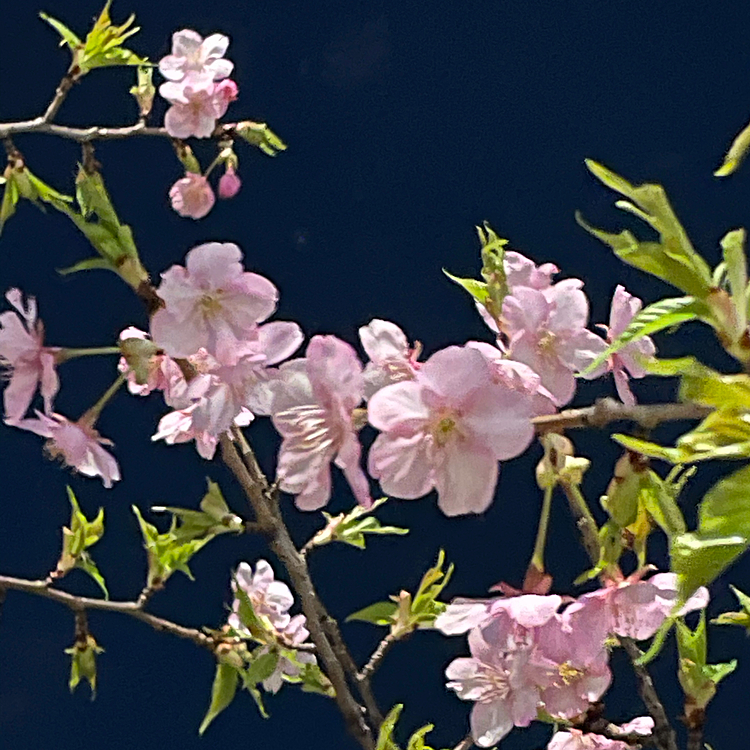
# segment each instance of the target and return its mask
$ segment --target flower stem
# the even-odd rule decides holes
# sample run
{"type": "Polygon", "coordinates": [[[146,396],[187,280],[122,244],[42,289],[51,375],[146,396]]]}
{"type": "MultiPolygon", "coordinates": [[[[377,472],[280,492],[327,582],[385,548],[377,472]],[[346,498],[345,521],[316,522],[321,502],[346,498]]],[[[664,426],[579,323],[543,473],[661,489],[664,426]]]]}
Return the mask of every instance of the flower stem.
{"type": "Polygon", "coordinates": [[[126,374],[120,374],[119,376],[95,404],[88,410],[84,414],[79,421],[86,421],[90,426],[94,425],[101,413],[104,407],[126,380],[126,374]]]}
{"type": "Polygon", "coordinates": [[[58,364],[79,357],[118,354],[122,353],[119,347],[95,347],[93,348],[63,348],[56,354],[56,360],[58,364]]]}
{"type": "Polygon", "coordinates": [[[544,488],[544,497],[539,522],[534,550],[531,563],[540,572],[544,572],[544,551],[546,543],[550,514],[552,497],[554,486],[551,484],[544,488]]]}

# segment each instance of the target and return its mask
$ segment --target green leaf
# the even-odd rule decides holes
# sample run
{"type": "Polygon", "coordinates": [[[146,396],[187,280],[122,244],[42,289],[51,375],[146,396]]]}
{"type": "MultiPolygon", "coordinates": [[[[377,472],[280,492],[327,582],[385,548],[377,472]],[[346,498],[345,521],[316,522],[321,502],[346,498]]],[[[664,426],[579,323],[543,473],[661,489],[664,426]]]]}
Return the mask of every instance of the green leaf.
{"type": "Polygon", "coordinates": [[[96,269],[99,270],[109,270],[117,272],[117,268],[107,259],[98,257],[91,258],[80,261],[68,267],[58,270],[59,275],[68,275],[77,272],[96,269]]]}
{"type": "Polygon", "coordinates": [[[724,536],[738,534],[745,537],[750,538],[750,494],[748,490],[750,479],[750,466],[746,466],[719,481],[708,491],[699,507],[699,530],[702,535],[724,536]]]}
{"type": "Polygon", "coordinates": [[[399,750],[398,746],[393,738],[393,734],[396,724],[403,709],[403,704],[396,704],[388,713],[381,725],[376,744],[376,750],[399,750]]]}
{"type": "Polygon", "coordinates": [[[83,46],[81,40],[69,29],[59,21],[42,12],[39,13],[41,18],[54,28],[59,33],[62,38],[61,45],[67,44],[72,51],[81,46],[83,46]]]}
{"type": "Polygon", "coordinates": [[[712,621],[712,623],[724,625],[738,625],[746,628],[749,635],[750,633],[750,597],[735,587],[730,584],[730,587],[736,596],[742,609],[742,612],[724,612],[712,621]]]}
{"type": "Polygon", "coordinates": [[[10,167],[5,170],[5,183],[2,202],[0,205],[0,233],[6,222],[15,212],[18,201],[20,196],[16,182],[9,173],[10,167]]]}
{"type": "Polygon", "coordinates": [[[251,661],[244,675],[244,680],[246,684],[257,684],[267,679],[274,673],[279,662],[279,654],[275,651],[269,651],[258,656],[251,661]]]}
{"type": "Polygon", "coordinates": [[[451,280],[463,288],[479,303],[484,304],[489,298],[489,293],[487,287],[487,283],[479,280],[468,278],[461,278],[453,275],[445,269],[442,269],[443,273],[451,280]]]}
{"type": "Polygon", "coordinates": [[[686,533],[687,529],[684,517],[676,501],[681,484],[665,482],[652,470],[648,470],[647,475],[647,480],[641,488],[640,500],[649,514],[664,532],[669,539],[686,533]]]}
{"type": "Polygon", "coordinates": [[[687,321],[699,319],[705,319],[711,314],[707,306],[703,303],[690,296],[663,299],[646,307],[636,314],[621,335],[616,338],[580,375],[584,376],[594,371],[612,355],[625,347],[644,337],[668,328],[676,327],[687,321]]]}
{"type": "Polygon", "coordinates": [[[103,592],[105,599],[109,599],[108,589],[107,589],[104,578],[99,571],[97,566],[91,557],[87,552],[83,552],[77,560],[76,567],[87,573],[97,584],[103,592]]]}
{"type": "Polygon", "coordinates": [[[235,132],[244,140],[251,145],[255,146],[268,156],[275,156],[278,152],[286,150],[287,146],[265,123],[258,123],[250,121],[245,121],[236,124],[235,132]]]}
{"type": "Polygon", "coordinates": [[[745,245],[746,234],[744,229],[737,229],[729,232],[721,239],[720,243],[722,248],[724,263],[726,268],[728,285],[734,312],[733,328],[734,338],[740,338],[747,327],[748,303],[746,299],[746,290],[748,282],[747,273],[747,262],[744,245],[745,245]]]}
{"type": "Polygon", "coordinates": [[[641,242],[628,230],[613,235],[591,227],[578,215],[577,220],[582,227],[611,247],[617,256],[627,263],[661,279],[699,300],[705,299],[712,290],[712,281],[710,268],[702,257],[694,250],[684,229],[673,212],[663,188],[659,185],[649,184],[634,186],[602,165],[586,159],[586,166],[602,183],[626,197],[629,201],[617,201],[616,206],[639,217],[659,233],[661,242],[641,242]]]}
{"type": "Polygon", "coordinates": [[[735,138],[730,146],[729,150],[725,156],[722,165],[714,172],[714,176],[723,177],[730,175],[736,171],[744,159],[750,146],[750,124],[748,124],[735,138]]]}
{"type": "Polygon", "coordinates": [[[412,735],[409,739],[407,746],[407,750],[432,750],[426,746],[424,739],[427,733],[428,733],[434,729],[434,724],[427,724],[422,727],[412,734],[412,735]]]}
{"type": "Polygon", "coordinates": [[[218,662],[215,677],[212,688],[211,700],[209,708],[199,728],[199,734],[202,736],[210,724],[232,701],[235,695],[239,677],[237,670],[229,665],[218,662]]]}
{"type": "Polygon", "coordinates": [[[83,678],[89,683],[91,690],[91,698],[94,699],[96,694],[96,655],[105,652],[89,633],[85,633],[81,640],[77,640],[73,647],[66,649],[65,653],[71,655],[71,671],[69,681],[69,688],[72,693],[83,678]]]}
{"type": "Polygon", "coordinates": [[[358,621],[370,623],[383,626],[388,626],[392,624],[393,615],[396,613],[397,607],[396,603],[383,601],[368,606],[351,614],[346,618],[345,622],[358,621]]]}

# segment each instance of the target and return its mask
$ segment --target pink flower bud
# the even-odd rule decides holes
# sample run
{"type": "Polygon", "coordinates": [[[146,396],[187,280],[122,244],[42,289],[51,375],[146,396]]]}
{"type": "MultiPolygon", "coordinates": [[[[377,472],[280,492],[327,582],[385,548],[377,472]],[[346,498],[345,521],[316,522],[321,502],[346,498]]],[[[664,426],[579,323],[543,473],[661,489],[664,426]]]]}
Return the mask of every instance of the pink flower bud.
{"type": "Polygon", "coordinates": [[[226,170],[220,179],[218,185],[218,194],[220,199],[229,199],[234,197],[239,191],[241,187],[241,180],[237,175],[234,168],[231,164],[227,164],[226,170]]]}
{"type": "Polygon", "coordinates": [[[179,179],[171,188],[169,192],[172,207],[180,216],[200,219],[207,215],[215,203],[215,197],[212,189],[204,176],[194,173],[187,173],[184,178],[179,179]]]}

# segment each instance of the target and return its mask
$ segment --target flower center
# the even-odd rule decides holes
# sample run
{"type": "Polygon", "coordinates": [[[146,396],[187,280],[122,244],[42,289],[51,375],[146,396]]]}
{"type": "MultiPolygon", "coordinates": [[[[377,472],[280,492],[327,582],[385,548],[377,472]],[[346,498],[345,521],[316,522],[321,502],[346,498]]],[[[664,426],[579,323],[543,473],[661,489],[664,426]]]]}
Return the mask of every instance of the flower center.
{"type": "Polygon", "coordinates": [[[485,667],[482,676],[482,692],[478,699],[479,703],[492,702],[498,700],[505,700],[510,693],[509,672],[503,669],[495,667],[485,667]]]}
{"type": "Polygon", "coordinates": [[[210,319],[218,316],[222,313],[221,290],[216,290],[215,292],[203,294],[200,300],[200,306],[203,312],[205,318],[210,319]]]}
{"type": "Polygon", "coordinates": [[[571,665],[570,662],[567,661],[559,665],[558,672],[564,684],[568,685],[583,676],[583,671],[571,665]]]}
{"type": "Polygon", "coordinates": [[[436,443],[440,448],[446,445],[456,428],[456,421],[450,416],[443,416],[435,425],[432,431],[436,443]]]}

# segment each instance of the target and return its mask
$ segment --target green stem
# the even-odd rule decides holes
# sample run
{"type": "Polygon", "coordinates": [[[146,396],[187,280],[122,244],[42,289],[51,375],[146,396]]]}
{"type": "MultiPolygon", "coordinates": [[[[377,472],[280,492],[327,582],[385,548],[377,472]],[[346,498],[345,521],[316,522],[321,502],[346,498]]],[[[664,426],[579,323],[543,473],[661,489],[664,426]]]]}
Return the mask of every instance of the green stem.
{"type": "Polygon", "coordinates": [[[121,354],[120,347],[95,347],[93,348],[63,348],[56,356],[56,361],[58,364],[79,357],[117,354],[121,354]]]}
{"type": "Polygon", "coordinates": [[[113,383],[102,396],[80,419],[86,421],[93,427],[104,407],[126,380],[126,374],[121,374],[113,383]]]}
{"type": "Polygon", "coordinates": [[[562,486],[568,500],[569,506],[580,532],[585,549],[594,565],[598,564],[600,547],[598,526],[580,489],[578,484],[562,482],[562,486]]]}
{"type": "Polygon", "coordinates": [[[544,488],[544,496],[535,545],[531,563],[540,572],[544,572],[544,553],[546,542],[548,529],[552,498],[554,486],[551,484],[544,488]]]}

